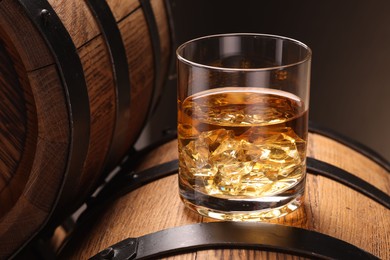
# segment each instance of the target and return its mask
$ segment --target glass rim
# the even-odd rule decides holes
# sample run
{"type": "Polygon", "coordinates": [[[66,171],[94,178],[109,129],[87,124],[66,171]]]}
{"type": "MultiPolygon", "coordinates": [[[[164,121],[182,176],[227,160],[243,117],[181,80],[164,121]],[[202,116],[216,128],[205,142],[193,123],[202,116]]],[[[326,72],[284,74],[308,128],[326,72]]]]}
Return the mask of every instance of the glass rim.
{"type": "Polygon", "coordinates": [[[201,68],[222,71],[247,71],[251,72],[262,71],[267,71],[281,69],[296,66],[304,63],[310,60],[312,56],[312,52],[310,48],[302,42],[292,38],[278,35],[271,34],[253,33],[227,33],[225,34],[216,34],[208,35],[192,39],[181,44],[176,50],[176,55],[178,60],[186,64],[201,68]],[[227,37],[229,36],[260,36],[264,38],[271,38],[284,40],[289,41],[304,48],[307,52],[306,56],[296,62],[291,63],[283,65],[273,66],[261,68],[232,68],[216,66],[207,65],[192,61],[183,57],[180,53],[187,45],[193,42],[205,39],[215,38],[222,37],[227,37]]]}

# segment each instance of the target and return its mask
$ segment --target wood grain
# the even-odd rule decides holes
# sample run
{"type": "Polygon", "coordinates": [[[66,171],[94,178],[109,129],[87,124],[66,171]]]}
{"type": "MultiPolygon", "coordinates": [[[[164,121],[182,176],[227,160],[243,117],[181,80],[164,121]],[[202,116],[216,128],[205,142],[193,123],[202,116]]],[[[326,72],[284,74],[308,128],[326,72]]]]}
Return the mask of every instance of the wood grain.
{"type": "Polygon", "coordinates": [[[87,5],[86,1],[74,0],[50,0],[48,1],[57,14],[70,35],[77,49],[89,41],[100,33],[99,27],[90,10],[87,5]]]}
{"type": "Polygon", "coordinates": [[[107,153],[110,145],[116,118],[116,86],[113,75],[111,60],[103,36],[100,35],[79,50],[79,55],[82,62],[85,77],[87,84],[90,103],[91,131],[90,139],[91,138],[84,170],[86,174],[83,175],[81,179],[80,188],[84,188],[86,191],[79,191],[84,193],[83,198],[90,188],[96,179],[96,174],[102,171],[107,153]]]}
{"type": "Polygon", "coordinates": [[[3,42],[0,42],[0,130],[0,146],[4,148],[0,150],[0,199],[1,203],[0,212],[0,217],[11,208],[21,192],[26,182],[26,174],[19,174],[14,178],[23,154],[26,137],[27,127],[27,116],[23,90],[21,86],[10,56],[7,51],[3,42]]]}
{"type": "MultiPolygon", "coordinates": [[[[2,206],[0,212],[0,243],[7,246],[0,246],[0,258],[6,258],[40,230],[48,219],[50,225],[58,225],[61,220],[67,217],[91,194],[97,183],[103,177],[106,164],[112,165],[120,161],[135,142],[146,122],[149,106],[154,89],[154,60],[150,34],[143,12],[138,1],[108,0],[122,37],[129,68],[129,74],[131,97],[129,120],[125,129],[121,129],[125,134],[122,148],[112,162],[107,162],[106,158],[111,145],[117,118],[117,88],[113,70],[113,66],[108,47],[96,19],[85,1],[71,0],[49,0],[50,4],[68,32],[74,44],[82,66],[88,94],[90,114],[90,140],[88,144],[88,152],[81,172],[68,173],[77,176],[70,181],[66,180],[68,161],[72,140],[73,115],[69,112],[71,107],[79,105],[69,101],[67,90],[62,83],[63,68],[57,66],[51,50],[46,44],[45,37],[34,26],[18,1],[2,0],[0,4],[0,42],[4,42],[4,49],[0,49],[0,97],[5,101],[0,104],[0,202],[2,206]],[[25,221],[25,216],[30,216],[32,221],[25,221]],[[49,215],[54,209],[54,213],[49,220],[49,215]],[[59,198],[59,205],[54,205],[59,198]],[[25,225],[21,231],[21,224],[25,225]]],[[[160,90],[168,65],[168,58],[171,53],[168,23],[164,7],[161,0],[152,0],[158,26],[162,55],[159,63],[164,74],[158,83],[160,90]]]]}
{"type": "Polygon", "coordinates": [[[360,178],[370,183],[374,183],[381,189],[390,193],[390,176],[386,170],[377,164],[373,164],[371,160],[363,155],[355,152],[350,148],[339,143],[338,142],[320,135],[313,134],[315,137],[316,142],[310,142],[308,148],[313,157],[317,159],[326,161],[334,165],[353,173],[360,178]],[[370,174],[371,172],[376,174],[370,174]]]}
{"type": "Polygon", "coordinates": [[[29,71],[55,63],[54,60],[44,41],[37,30],[33,25],[17,1],[11,0],[4,0],[0,1],[0,37],[3,38],[1,35],[5,35],[9,40],[10,44],[14,46],[21,58],[27,71],[29,71]]]}
{"type": "MultiPolygon", "coordinates": [[[[129,66],[129,74],[131,95],[130,108],[130,120],[127,127],[127,139],[122,141],[126,144],[125,147],[130,147],[135,141],[144,125],[153,89],[153,75],[154,71],[153,66],[153,60],[151,43],[149,33],[145,19],[141,9],[138,9],[118,24],[126,51],[126,55],[129,66]]],[[[124,154],[125,150],[121,152],[124,154]]]]}
{"type": "Polygon", "coordinates": [[[140,7],[140,3],[139,0],[106,0],[107,3],[112,11],[116,21],[118,22],[123,19],[127,16],[131,14],[134,10],[140,7]]]}
{"type": "Polygon", "coordinates": [[[0,129],[7,129],[0,132],[0,141],[1,145],[5,149],[0,150],[0,194],[12,176],[12,173],[16,171],[18,164],[18,162],[21,158],[24,144],[27,120],[26,116],[23,93],[23,89],[20,85],[16,72],[13,66],[12,61],[7,52],[2,42],[0,42],[0,101],[0,129]]]}
{"type": "MultiPolygon", "coordinates": [[[[20,149],[23,153],[18,162],[17,170],[11,173],[11,178],[3,194],[12,195],[12,208],[8,209],[1,219],[0,224],[0,238],[2,247],[0,249],[0,258],[4,258],[23,243],[41,227],[54,205],[59,189],[66,163],[69,138],[69,118],[64,94],[57,70],[53,64],[53,60],[49,51],[40,35],[25,14],[16,1],[1,1],[0,6],[1,18],[1,39],[6,42],[7,49],[11,55],[15,69],[14,73],[5,70],[1,70],[9,76],[17,76],[23,89],[23,100],[13,99],[23,111],[27,120],[25,137],[21,134],[18,138],[24,138],[24,146],[20,149]]],[[[19,134],[15,129],[11,130],[2,127],[1,129],[9,134],[19,134]]],[[[17,89],[17,84],[9,84],[8,88],[17,89]]],[[[3,196],[0,202],[3,206],[3,196]]],[[[19,120],[24,119],[20,115],[19,120]]],[[[10,112],[8,116],[13,116],[10,112]]]]}
{"type": "MultiPolygon", "coordinates": [[[[308,174],[307,179],[305,201],[304,206],[287,216],[270,222],[300,227],[317,231],[344,240],[361,248],[383,259],[390,259],[390,239],[388,235],[390,231],[390,218],[389,211],[381,205],[351,189],[324,177],[308,174]]],[[[69,244],[64,253],[65,258],[84,259],[93,255],[107,247],[128,237],[135,237],[168,228],[193,223],[216,221],[202,217],[184,207],[179,198],[177,176],[170,176],[144,186],[114,201],[106,208],[101,216],[97,217],[93,226],[80,236],[69,244]]],[[[260,259],[264,258],[279,259],[300,259],[299,257],[249,250],[207,250],[173,257],[169,259],[260,259]]],[[[313,147],[324,145],[332,141],[325,137],[310,133],[309,138],[310,147],[309,156],[320,158],[330,157],[328,163],[333,163],[338,156],[343,156],[345,165],[354,163],[361,158],[361,154],[338,143],[333,146],[329,146],[325,153],[322,149],[313,151],[313,147]]],[[[159,147],[146,156],[139,167],[140,170],[177,158],[177,142],[173,141],[159,147]]],[[[389,182],[389,172],[383,175],[379,172],[366,171],[367,168],[378,169],[378,165],[365,157],[366,167],[359,170],[361,174],[379,175],[375,178],[371,178],[371,183],[389,194],[388,186],[389,182]]]]}
{"type": "MultiPolygon", "coordinates": [[[[53,207],[58,194],[64,171],[67,164],[67,156],[69,145],[69,124],[66,103],[61,83],[57,73],[56,67],[53,65],[36,70],[28,73],[28,77],[31,94],[34,98],[34,103],[27,106],[34,107],[35,119],[30,123],[36,125],[28,126],[28,132],[32,131],[34,138],[28,142],[32,142],[31,147],[33,147],[30,170],[24,173],[27,179],[25,185],[23,185],[21,194],[17,197],[13,206],[0,220],[0,241],[2,241],[0,248],[0,258],[6,258],[15,248],[19,248],[22,243],[26,241],[35,232],[41,227],[53,207]],[[50,99],[53,103],[47,102],[50,99]]],[[[18,174],[12,177],[17,179],[18,174]]]]}
{"type": "Polygon", "coordinates": [[[24,192],[28,198],[41,207],[48,211],[53,205],[54,199],[57,195],[59,191],[59,186],[63,179],[63,174],[67,165],[67,157],[69,149],[70,139],[70,125],[66,99],[63,92],[63,87],[60,80],[55,66],[49,66],[33,72],[29,73],[29,78],[35,102],[37,116],[38,134],[38,141],[36,147],[35,156],[31,172],[29,178],[29,182],[24,192]]]}
{"type": "Polygon", "coordinates": [[[90,111],[90,138],[87,155],[83,169],[74,181],[64,188],[72,190],[68,198],[64,198],[64,203],[58,206],[58,211],[62,214],[69,214],[69,210],[74,210],[81,205],[86,197],[92,190],[96,186],[97,182],[101,177],[102,171],[106,161],[106,157],[111,143],[116,117],[116,86],[113,75],[111,61],[103,36],[100,35],[81,47],[78,51],[82,64],[88,91],[90,111]]]}
{"type": "Polygon", "coordinates": [[[1,220],[0,225],[0,237],[7,237],[7,239],[1,239],[0,248],[0,259],[7,259],[10,249],[20,245],[26,238],[26,234],[33,232],[36,226],[40,225],[42,218],[46,217],[47,212],[42,211],[41,209],[35,206],[23,196],[18,199],[18,205],[22,208],[27,212],[33,212],[33,214],[22,214],[19,208],[12,208],[8,213],[6,217],[1,220]],[[15,227],[16,223],[19,223],[18,227],[15,227]],[[23,226],[20,224],[23,223],[23,226]]]}

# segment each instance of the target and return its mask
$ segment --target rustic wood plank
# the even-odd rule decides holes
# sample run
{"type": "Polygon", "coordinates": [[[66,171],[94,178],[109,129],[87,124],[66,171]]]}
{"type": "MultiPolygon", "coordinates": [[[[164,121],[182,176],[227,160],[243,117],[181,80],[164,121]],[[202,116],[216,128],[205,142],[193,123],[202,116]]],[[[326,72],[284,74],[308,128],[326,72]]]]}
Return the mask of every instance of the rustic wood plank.
{"type": "Polygon", "coordinates": [[[53,65],[28,74],[36,106],[38,125],[38,135],[42,138],[48,141],[69,143],[70,126],[66,99],[63,87],[55,66],[53,65]]]}
{"type": "Polygon", "coordinates": [[[26,141],[27,145],[34,148],[33,151],[25,150],[26,153],[32,153],[30,169],[24,172],[27,177],[26,183],[22,187],[22,194],[16,198],[15,204],[0,220],[0,239],[2,242],[0,248],[0,259],[7,258],[17,248],[30,239],[32,235],[40,229],[52,210],[63,180],[63,176],[67,163],[67,158],[69,146],[69,120],[65,98],[61,82],[56,67],[52,65],[28,73],[31,94],[34,98],[34,103],[26,105],[29,109],[33,109],[36,116],[30,123],[28,130],[32,132],[31,140],[26,141]]]}
{"type": "Polygon", "coordinates": [[[194,255],[193,258],[187,258],[190,259],[205,259],[209,260],[232,259],[240,259],[253,260],[264,259],[287,260],[302,260],[307,258],[289,255],[281,253],[268,252],[264,251],[252,250],[226,250],[219,249],[215,250],[206,250],[198,251],[193,254],[180,255],[172,257],[164,258],[165,259],[173,260],[176,259],[187,259],[182,257],[189,255],[194,255]]]}
{"type": "MultiPolygon", "coordinates": [[[[359,193],[340,184],[321,176],[309,176],[306,190],[307,190],[306,196],[309,201],[305,205],[308,211],[312,213],[311,219],[316,230],[329,235],[339,238],[355,245],[381,258],[386,259],[390,257],[390,238],[386,235],[390,233],[390,216],[388,210],[381,205],[371,200],[359,193]]],[[[353,150],[335,141],[317,134],[309,134],[309,147],[308,151],[309,155],[337,166],[346,170],[367,181],[388,194],[390,193],[390,174],[384,169],[372,161],[353,150]]]]}
{"type": "MultiPolygon", "coordinates": [[[[6,212],[1,218],[0,225],[8,225],[4,232],[14,233],[10,243],[17,243],[25,240],[39,227],[38,223],[43,221],[52,207],[59,190],[59,186],[62,180],[62,175],[66,166],[69,136],[69,127],[66,104],[64,94],[62,88],[56,69],[54,65],[33,71],[28,74],[29,86],[32,88],[24,93],[35,97],[33,98],[29,97],[23,100],[21,104],[25,103],[28,110],[26,114],[30,114],[29,122],[27,128],[26,140],[22,149],[23,153],[22,157],[28,159],[19,161],[18,169],[12,173],[12,178],[5,190],[5,194],[12,197],[13,207],[6,212]],[[26,215],[37,221],[35,222],[27,222],[23,220],[26,215]],[[21,222],[26,225],[22,232],[16,232],[20,227],[21,222]],[[28,201],[30,205],[26,205],[23,201],[28,201]],[[40,138],[36,138],[39,132],[40,138]],[[29,223],[34,225],[28,227],[29,223]],[[35,103],[30,103],[33,99],[35,103]],[[40,116],[35,116],[36,112],[40,116]],[[30,211],[32,207],[35,211],[30,211]]],[[[11,246],[5,250],[0,255],[5,256],[10,253],[11,246]]],[[[1,241],[4,241],[5,233],[0,234],[1,241]]],[[[26,79],[22,78],[22,82],[26,79]]]]}
{"type": "Polygon", "coordinates": [[[17,208],[12,208],[7,215],[8,216],[0,221],[0,238],[6,237],[8,239],[2,239],[0,245],[0,259],[7,259],[9,255],[10,248],[19,247],[28,237],[36,228],[40,224],[47,213],[43,211],[39,208],[33,205],[24,197],[20,197],[17,204],[21,206],[17,208]],[[35,214],[22,214],[20,208],[22,208],[27,212],[32,212],[35,214]],[[22,228],[20,223],[24,223],[22,228]]]}
{"type": "MultiPolygon", "coordinates": [[[[127,137],[124,141],[127,145],[124,147],[129,147],[134,143],[140,132],[146,118],[153,88],[153,59],[150,38],[146,22],[141,9],[137,9],[135,12],[118,24],[122,37],[126,51],[126,55],[129,66],[131,96],[130,109],[130,120],[127,127],[128,131],[127,137]]],[[[123,155],[126,151],[122,151],[123,155]]]]}
{"type": "Polygon", "coordinates": [[[80,199],[85,198],[86,195],[96,183],[104,167],[106,156],[110,146],[116,118],[116,87],[113,75],[110,57],[103,36],[99,36],[91,41],[83,47],[79,49],[79,54],[82,64],[87,85],[89,98],[91,123],[90,134],[90,141],[86,160],[85,161],[83,172],[80,177],[80,182],[76,184],[74,188],[78,190],[77,195],[71,203],[75,206],[79,204],[80,199]]]}
{"type": "Polygon", "coordinates": [[[311,138],[309,141],[308,153],[314,158],[325,161],[353,173],[360,178],[370,183],[373,183],[384,192],[390,193],[390,174],[383,168],[368,158],[352,149],[333,140],[317,134],[310,134],[311,138]]]}
{"type": "Polygon", "coordinates": [[[63,24],[69,33],[77,49],[78,48],[89,41],[100,33],[99,27],[90,10],[87,5],[86,1],[74,0],[48,0],[54,10],[61,20],[63,24]]]}
{"type": "Polygon", "coordinates": [[[27,71],[29,71],[55,63],[52,56],[43,39],[40,34],[30,21],[26,14],[18,3],[17,1],[9,0],[0,1],[0,38],[9,38],[10,44],[15,46],[15,48],[19,54],[27,71]]]}
{"type": "MultiPolygon", "coordinates": [[[[0,73],[4,73],[20,81],[20,91],[16,93],[16,85],[1,77],[0,85],[13,86],[1,90],[1,96],[7,96],[7,100],[2,111],[6,117],[12,117],[22,124],[13,126],[1,139],[6,145],[1,144],[1,154],[12,157],[13,163],[7,162],[7,173],[2,173],[0,180],[0,200],[4,210],[0,223],[1,228],[7,226],[7,231],[0,234],[0,241],[6,240],[6,235],[12,234],[14,238],[7,245],[12,245],[1,252],[0,258],[4,258],[15,250],[41,227],[49,213],[54,207],[67,168],[71,137],[72,117],[69,113],[69,107],[78,104],[70,104],[61,80],[61,74],[43,37],[31,23],[26,13],[17,1],[3,0],[0,4],[0,39],[7,42],[7,52],[12,49],[11,58],[16,74],[6,70],[12,67],[2,63],[0,73]],[[27,214],[35,221],[26,222],[27,226],[21,233],[17,230],[27,214]],[[37,212],[29,212],[33,207],[37,212]],[[4,203],[9,205],[5,210],[4,203]],[[23,201],[29,201],[27,206],[23,201]],[[10,106],[11,102],[18,103],[10,106]],[[2,189],[8,191],[3,194],[2,189]]],[[[88,91],[91,121],[89,148],[83,170],[71,186],[74,199],[68,199],[60,196],[61,205],[55,210],[54,216],[56,221],[59,211],[69,213],[71,207],[75,207],[85,199],[102,173],[106,158],[112,139],[116,117],[116,88],[113,75],[111,58],[97,22],[91,12],[85,1],[71,0],[48,0],[51,5],[72,38],[81,61],[88,91]]],[[[130,114],[127,128],[123,130],[126,134],[122,151],[117,154],[124,155],[138,137],[145,123],[153,90],[154,61],[150,35],[139,1],[118,1],[108,0],[117,21],[125,47],[128,64],[131,94],[130,114]]],[[[166,71],[170,47],[166,15],[162,4],[156,2],[153,6],[156,16],[160,36],[162,57],[161,68],[166,71]]],[[[0,161],[0,170],[5,167],[0,161]]],[[[9,124],[2,120],[2,124],[9,124]]],[[[113,159],[120,161],[120,157],[113,159]]]]}
{"type": "Polygon", "coordinates": [[[0,80],[2,85],[0,89],[1,104],[5,106],[0,109],[1,118],[0,123],[1,134],[0,143],[0,173],[1,177],[0,194],[1,207],[0,208],[0,218],[10,210],[15,204],[21,195],[29,177],[35,152],[37,131],[35,105],[25,68],[17,51],[10,41],[7,35],[2,35],[1,48],[1,59],[0,80]]]}
{"type": "MultiPolygon", "coordinates": [[[[0,195],[13,176],[13,173],[17,171],[18,164],[21,159],[26,135],[27,120],[26,109],[24,102],[23,90],[20,84],[11,59],[8,54],[2,42],[0,42],[0,126],[0,143],[2,148],[0,151],[0,195]]],[[[7,203],[2,198],[2,207],[8,208],[7,203]]],[[[0,209],[0,215],[2,210],[4,209],[0,209]]]]}
{"type": "Polygon", "coordinates": [[[140,5],[139,0],[107,0],[107,3],[112,11],[116,21],[118,22],[123,19],[131,13],[136,9],[140,7],[140,5]]]}
{"type": "Polygon", "coordinates": [[[60,183],[67,164],[67,157],[70,140],[70,125],[66,98],[64,92],[56,67],[54,66],[45,67],[39,70],[29,73],[29,80],[31,85],[32,93],[35,99],[35,103],[37,116],[38,138],[33,165],[24,193],[31,201],[41,208],[48,211],[51,206],[54,199],[57,194],[60,183]]]}
{"type": "MultiPolygon", "coordinates": [[[[390,241],[388,235],[390,231],[388,209],[351,189],[324,177],[309,174],[307,177],[305,203],[301,208],[289,215],[269,222],[295,226],[313,230],[338,238],[355,245],[383,259],[389,259],[390,241]]],[[[183,206],[178,195],[177,176],[170,176],[144,186],[125,196],[115,201],[107,208],[88,234],[84,234],[85,239],[75,241],[73,245],[81,243],[78,250],[74,252],[68,251],[69,255],[83,258],[90,257],[106,247],[128,237],[135,237],[171,227],[194,223],[216,221],[211,219],[201,217],[183,206]]],[[[302,259],[298,257],[281,254],[261,252],[250,250],[208,250],[184,255],[183,259],[255,259],[259,257],[266,257],[272,259],[302,259]]],[[[140,170],[177,158],[177,144],[175,140],[160,147],[148,155],[140,166],[140,170]]],[[[314,147],[324,141],[324,137],[310,134],[310,141],[314,147]]],[[[320,156],[321,151],[315,151],[311,150],[308,154],[320,156]]],[[[328,148],[337,153],[338,145],[328,148]]],[[[355,151],[350,150],[348,155],[354,156],[355,151]]],[[[374,178],[372,185],[380,186],[374,178]]],[[[182,259],[181,256],[176,256],[168,259],[182,259]]],[[[353,159],[350,163],[354,163],[353,159]]]]}

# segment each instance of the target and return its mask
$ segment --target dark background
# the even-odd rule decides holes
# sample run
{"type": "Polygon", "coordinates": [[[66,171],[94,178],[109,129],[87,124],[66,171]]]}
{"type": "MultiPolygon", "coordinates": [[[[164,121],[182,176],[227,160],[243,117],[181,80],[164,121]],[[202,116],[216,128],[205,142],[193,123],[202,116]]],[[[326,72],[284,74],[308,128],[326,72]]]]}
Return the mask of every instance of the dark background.
{"type": "MultiPolygon", "coordinates": [[[[300,40],[309,46],[313,50],[310,105],[310,120],[332,129],[369,147],[390,160],[390,31],[390,0],[368,1],[337,1],[333,0],[321,1],[305,0],[301,1],[253,0],[228,1],[224,0],[172,0],[172,16],[175,26],[177,45],[193,38],[210,34],[238,32],[252,32],[282,35],[300,40]]],[[[168,83],[159,108],[143,138],[157,139],[165,129],[175,128],[176,120],[176,83],[174,79],[168,83]]]]}

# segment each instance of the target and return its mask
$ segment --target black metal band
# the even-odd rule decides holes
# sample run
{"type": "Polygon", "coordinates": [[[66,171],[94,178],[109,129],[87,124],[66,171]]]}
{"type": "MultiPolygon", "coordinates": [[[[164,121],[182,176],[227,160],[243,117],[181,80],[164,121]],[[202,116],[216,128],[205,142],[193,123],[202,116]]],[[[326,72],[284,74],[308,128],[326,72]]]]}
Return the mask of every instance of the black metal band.
{"type": "Polygon", "coordinates": [[[372,160],[381,166],[385,169],[390,173],[390,162],[373,150],[362,144],[352,139],[342,135],[332,130],[319,125],[313,122],[309,122],[309,132],[317,133],[330,138],[343,144],[358,152],[372,160]]]}
{"type": "MultiPolygon", "coordinates": [[[[108,162],[116,161],[111,158],[121,158],[120,150],[122,152],[125,144],[123,141],[126,137],[127,133],[127,126],[130,119],[131,86],[129,76],[129,68],[126,56],[126,52],[121,35],[114,16],[110,8],[105,0],[88,0],[87,2],[98,23],[105,40],[110,56],[112,66],[113,76],[116,87],[116,121],[111,144],[107,159],[108,162]]],[[[108,168],[112,168],[113,165],[107,165],[108,168]]]]}
{"type": "MultiPolygon", "coordinates": [[[[106,185],[96,198],[91,198],[89,204],[88,209],[83,213],[78,222],[80,223],[88,219],[92,216],[97,214],[97,212],[103,208],[105,204],[113,201],[117,198],[131,192],[140,187],[149,183],[176,173],[178,172],[178,160],[171,160],[173,161],[166,162],[136,173],[132,172],[125,174],[126,171],[118,174],[111,182],[106,185]]],[[[319,175],[329,178],[347,186],[368,197],[379,203],[388,209],[390,209],[390,196],[380,190],[374,186],[346,171],[324,162],[308,157],[307,160],[307,165],[308,173],[319,175]]]]}
{"type": "Polygon", "coordinates": [[[90,131],[90,120],[89,99],[82,65],[75,46],[68,32],[51,6],[46,0],[37,0],[33,1],[25,0],[18,0],[25,10],[28,16],[40,33],[51,51],[56,62],[66,95],[70,117],[71,142],[70,147],[68,168],[66,172],[66,180],[77,179],[82,168],[86,157],[89,143],[90,131]]]}
{"type": "Polygon", "coordinates": [[[94,203],[103,204],[103,201],[112,201],[116,198],[124,195],[131,192],[140,187],[149,183],[176,173],[178,172],[178,160],[173,160],[147,169],[136,173],[132,171],[130,174],[120,175],[114,180],[107,184],[107,185],[99,194],[94,203]]]}
{"type": "Polygon", "coordinates": [[[97,195],[89,198],[86,202],[87,208],[80,216],[77,221],[78,225],[82,225],[92,217],[98,215],[99,212],[104,209],[105,205],[113,201],[117,198],[138,188],[146,184],[178,172],[178,160],[174,160],[166,163],[160,164],[142,171],[135,173],[133,170],[142,158],[144,155],[161,145],[173,140],[177,137],[176,133],[171,135],[168,135],[161,139],[151,144],[140,151],[133,151],[129,153],[129,157],[124,164],[121,165],[120,169],[113,178],[107,183],[104,186],[97,195]]]}
{"type": "MultiPolygon", "coordinates": [[[[307,157],[307,165],[308,173],[319,175],[329,178],[345,185],[355,190],[379,203],[389,209],[390,209],[390,196],[380,190],[374,186],[350,173],[337,167],[310,157],[307,157]]],[[[141,186],[172,174],[177,173],[178,169],[178,160],[174,160],[169,162],[161,164],[140,172],[120,176],[120,179],[112,183],[112,187],[104,196],[114,193],[118,196],[125,194],[134,190],[141,186]]]]}
{"type": "Polygon", "coordinates": [[[267,223],[245,223],[223,222],[215,222],[213,223],[199,223],[179,227],[171,228],[136,238],[130,238],[116,244],[108,248],[91,258],[92,260],[105,259],[157,259],[182,253],[189,253],[198,250],[224,248],[235,249],[253,249],[285,253],[307,257],[311,259],[378,259],[377,257],[349,243],[321,233],[300,228],[267,223]]]}
{"type": "Polygon", "coordinates": [[[148,114],[147,119],[150,118],[157,100],[158,99],[157,90],[161,82],[161,64],[160,66],[161,58],[160,39],[158,31],[158,27],[152,7],[149,0],[139,0],[142,9],[147,23],[151,40],[153,52],[154,66],[154,83],[152,96],[148,110],[148,114]]]}
{"type": "MultiPolygon", "coordinates": [[[[265,223],[201,223],[180,227],[172,228],[137,238],[129,238],[100,252],[93,259],[152,259],[191,252],[204,249],[232,248],[258,249],[262,250],[280,252],[313,258],[328,259],[377,259],[375,256],[341,240],[316,232],[299,228],[265,223]]],[[[178,167],[178,160],[174,160],[153,167],[140,172],[121,175],[119,179],[110,185],[111,189],[101,193],[101,197],[96,204],[100,204],[102,200],[108,202],[118,197],[132,191],[146,184],[167,176],[177,173],[178,167]]],[[[309,172],[335,180],[362,193],[389,208],[389,196],[361,179],[339,168],[312,158],[307,158],[307,167],[309,172]]]]}
{"type": "MultiPolygon", "coordinates": [[[[46,0],[18,0],[29,18],[40,33],[54,57],[63,86],[66,98],[70,124],[70,142],[67,167],[64,174],[61,186],[56,197],[51,211],[45,221],[37,230],[36,234],[41,231],[46,224],[53,213],[54,209],[60,198],[60,193],[64,198],[71,195],[72,189],[66,188],[71,184],[77,183],[84,164],[88,149],[90,136],[90,120],[89,99],[82,65],[75,46],[68,32],[51,6],[46,0]]],[[[25,244],[30,242],[26,240],[25,244]]]]}
{"type": "Polygon", "coordinates": [[[310,157],[307,157],[307,166],[308,172],[314,174],[323,176],[329,178],[345,185],[372,199],[377,202],[389,209],[390,209],[390,196],[380,190],[374,186],[352,174],[342,169],[322,161],[320,161],[310,157]]]}

